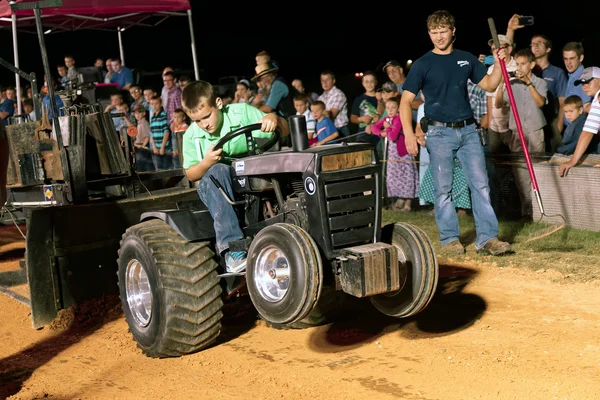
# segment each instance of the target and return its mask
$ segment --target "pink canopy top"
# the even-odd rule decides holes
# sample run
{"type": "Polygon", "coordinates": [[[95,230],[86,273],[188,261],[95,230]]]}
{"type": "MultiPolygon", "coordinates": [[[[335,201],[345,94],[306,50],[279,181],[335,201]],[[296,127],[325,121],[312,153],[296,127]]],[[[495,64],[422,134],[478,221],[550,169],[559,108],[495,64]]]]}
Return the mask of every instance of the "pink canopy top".
{"type": "MultiPolygon", "coordinates": [[[[46,8],[42,9],[42,15],[61,15],[72,14],[101,17],[113,16],[131,13],[146,13],[167,12],[186,11],[191,8],[188,0],[62,0],[62,7],[54,8],[46,8]]],[[[12,13],[8,1],[0,1],[0,17],[10,17],[12,13]]],[[[33,10],[21,10],[16,12],[18,17],[25,16],[33,16],[33,10]]],[[[17,0],[17,3],[26,2],[22,0],[17,0]]]]}

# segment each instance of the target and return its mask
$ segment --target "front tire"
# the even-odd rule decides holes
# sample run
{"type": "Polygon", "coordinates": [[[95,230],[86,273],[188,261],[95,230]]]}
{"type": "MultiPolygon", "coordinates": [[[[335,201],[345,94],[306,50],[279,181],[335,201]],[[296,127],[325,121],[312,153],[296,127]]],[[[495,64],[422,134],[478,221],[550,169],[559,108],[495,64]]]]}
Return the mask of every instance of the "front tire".
{"type": "Polygon", "coordinates": [[[223,302],[221,296],[222,290],[216,270],[218,266],[208,242],[188,242],[162,220],[151,220],[129,227],[122,238],[118,261],[118,282],[122,306],[129,329],[142,352],[149,357],[175,357],[196,352],[212,344],[220,334],[223,302]]]}
{"type": "Polygon", "coordinates": [[[286,223],[277,223],[261,230],[253,240],[248,253],[247,271],[246,275],[248,292],[255,307],[264,320],[274,324],[291,324],[304,318],[310,314],[318,300],[321,292],[323,275],[321,258],[313,239],[300,227],[286,223]]]}

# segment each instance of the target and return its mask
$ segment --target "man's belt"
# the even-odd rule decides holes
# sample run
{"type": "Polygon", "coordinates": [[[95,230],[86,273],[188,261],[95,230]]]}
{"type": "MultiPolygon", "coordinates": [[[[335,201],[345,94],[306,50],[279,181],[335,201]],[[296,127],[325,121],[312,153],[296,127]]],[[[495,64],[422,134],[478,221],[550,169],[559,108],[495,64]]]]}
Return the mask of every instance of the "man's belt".
{"type": "Polygon", "coordinates": [[[447,128],[458,129],[476,123],[476,121],[474,118],[470,118],[465,120],[456,122],[448,122],[448,123],[431,120],[428,120],[428,125],[434,126],[438,126],[447,128]]]}

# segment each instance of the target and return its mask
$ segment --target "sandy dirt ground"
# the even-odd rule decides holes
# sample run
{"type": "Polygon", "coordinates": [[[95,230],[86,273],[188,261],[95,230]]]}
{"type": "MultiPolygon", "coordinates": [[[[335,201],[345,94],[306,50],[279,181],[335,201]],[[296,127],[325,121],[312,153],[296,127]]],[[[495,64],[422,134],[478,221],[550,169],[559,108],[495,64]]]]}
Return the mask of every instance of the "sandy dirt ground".
{"type": "MultiPolygon", "coordinates": [[[[28,307],[8,296],[0,294],[0,398],[17,399],[428,399],[600,399],[600,282],[573,283],[550,268],[539,273],[509,268],[502,269],[491,263],[475,263],[467,257],[459,262],[442,259],[440,283],[434,299],[426,310],[411,319],[401,320],[381,316],[367,301],[355,300],[346,303],[347,312],[328,325],[302,330],[275,330],[259,320],[247,296],[232,300],[226,307],[223,328],[217,344],[196,354],[173,359],[150,359],[140,353],[130,335],[117,298],[103,298],[64,313],[52,324],[40,330],[33,330],[28,307]]],[[[17,269],[23,250],[14,249],[0,256],[0,270],[17,269]]]]}

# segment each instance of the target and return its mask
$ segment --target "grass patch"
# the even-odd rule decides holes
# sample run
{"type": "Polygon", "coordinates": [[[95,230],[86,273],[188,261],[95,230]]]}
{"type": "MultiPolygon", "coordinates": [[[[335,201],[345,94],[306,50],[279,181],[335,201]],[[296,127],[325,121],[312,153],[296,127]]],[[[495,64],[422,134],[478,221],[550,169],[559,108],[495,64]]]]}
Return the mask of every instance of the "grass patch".
{"type": "MultiPolygon", "coordinates": [[[[545,223],[527,223],[520,221],[508,221],[504,220],[499,222],[499,238],[511,243],[514,253],[500,257],[478,255],[475,250],[474,243],[476,235],[474,219],[471,215],[459,218],[461,233],[460,241],[467,247],[467,253],[463,256],[452,256],[454,262],[468,257],[472,260],[489,263],[494,263],[499,267],[511,267],[527,269],[537,271],[553,269],[561,273],[564,277],[576,282],[584,282],[600,279],[600,253],[597,248],[600,241],[600,232],[594,232],[566,227],[543,238],[527,242],[531,238],[548,229],[549,225],[545,223]]],[[[406,222],[417,226],[424,230],[432,241],[440,262],[444,264],[446,260],[441,251],[441,246],[439,242],[439,233],[433,216],[429,215],[427,211],[417,211],[402,213],[384,210],[382,219],[383,225],[396,222],[406,222]]]]}

